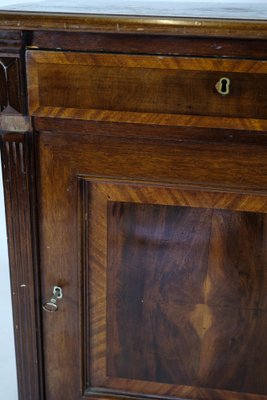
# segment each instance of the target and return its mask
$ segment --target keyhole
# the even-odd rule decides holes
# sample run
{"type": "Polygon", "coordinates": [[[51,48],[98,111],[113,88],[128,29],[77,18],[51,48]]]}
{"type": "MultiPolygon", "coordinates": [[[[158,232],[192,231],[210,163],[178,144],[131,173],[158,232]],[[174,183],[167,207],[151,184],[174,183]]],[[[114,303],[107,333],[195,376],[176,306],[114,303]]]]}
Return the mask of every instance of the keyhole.
{"type": "Polygon", "coordinates": [[[217,82],[215,86],[218,93],[222,94],[220,95],[225,95],[229,94],[230,90],[230,79],[223,77],[217,82]]]}
{"type": "Polygon", "coordinates": [[[227,91],[227,80],[225,79],[224,78],[221,82],[221,91],[222,93],[226,93],[227,91]]]}

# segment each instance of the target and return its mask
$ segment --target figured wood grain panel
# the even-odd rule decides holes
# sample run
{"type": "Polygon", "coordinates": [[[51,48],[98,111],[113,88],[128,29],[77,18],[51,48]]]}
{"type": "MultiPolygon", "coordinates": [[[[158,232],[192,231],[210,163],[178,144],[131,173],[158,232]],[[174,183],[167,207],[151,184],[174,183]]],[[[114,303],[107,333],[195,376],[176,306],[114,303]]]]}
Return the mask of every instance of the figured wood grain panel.
{"type": "Polygon", "coordinates": [[[215,210],[212,219],[212,232],[210,242],[209,269],[205,290],[206,303],[213,312],[213,325],[207,334],[205,346],[203,345],[200,362],[200,379],[203,386],[209,387],[211,381],[216,382],[216,387],[243,392],[254,393],[266,393],[266,381],[265,376],[267,357],[264,345],[267,336],[266,289],[267,279],[266,236],[267,220],[265,214],[242,213],[235,213],[215,210]]]}
{"type": "Polygon", "coordinates": [[[264,195],[235,193],[218,191],[208,191],[204,189],[181,189],[177,190],[177,186],[165,184],[161,186],[157,184],[137,182],[134,184],[129,181],[122,180],[120,181],[108,181],[105,178],[94,181],[94,189],[110,201],[125,202],[138,202],[142,201],[142,204],[148,204],[161,205],[164,198],[164,204],[175,206],[176,205],[193,208],[202,207],[240,211],[249,211],[254,212],[267,213],[267,200],[264,195]]]}
{"type": "Polygon", "coordinates": [[[267,66],[265,61],[176,57],[72,53],[40,51],[28,51],[27,61],[28,67],[29,97],[31,114],[39,116],[47,115],[48,109],[59,118],[65,110],[65,116],[72,115],[73,119],[86,113],[86,118],[93,118],[92,113],[102,111],[115,114],[115,118],[120,118],[120,113],[133,113],[140,118],[145,114],[176,115],[194,115],[220,117],[229,117],[253,119],[264,119],[267,115],[266,104],[267,66]],[[231,79],[230,94],[222,97],[215,89],[215,85],[222,76],[231,79]]]}
{"type": "Polygon", "coordinates": [[[108,264],[107,268],[108,297],[108,376],[149,381],[196,386],[251,393],[266,393],[265,375],[267,359],[262,343],[267,334],[267,310],[261,302],[261,297],[266,298],[266,253],[264,249],[266,220],[260,215],[208,209],[197,209],[113,202],[108,204],[108,264]]]}
{"type": "Polygon", "coordinates": [[[224,194],[201,192],[181,191],[176,188],[145,184],[133,185],[129,183],[83,178],[84,222],[87,234],[84,243],[87,255],[87,305],[90,309],[85,337],[87,341],[87,380],[90,384],[85,393],[90,396],[110,394],[118,398],[127,395],[134,398],[159,398],[259,400],[266,399],[265,371],[267,359],[261,356],[267,332],[266,287],[266,207],[261,196],[263,214],[248,212],[245,196],[225,193],[225,199],[218,205],[218,195],[223,200],[224,194]],[[234,211],[233,206],[240,196],[243,211],[234,211]]]}
{"type": "MultiPolygon", "coordinates": [[[[107,314],[108,320],[107,341],[108,376],[191,386],[202,386],[198,379],[199,341],[204,334],[202,313],[206,311],[203,305],[203,286],[207,273],[207,261],[212,209],[200,209],[172,207],[160,205],[108,202],[108,261],[107,272],[108,290],[107,294],[108,304],[107,314]]],[[[207,330],[211,321],[207,321],[207,330]]]]}

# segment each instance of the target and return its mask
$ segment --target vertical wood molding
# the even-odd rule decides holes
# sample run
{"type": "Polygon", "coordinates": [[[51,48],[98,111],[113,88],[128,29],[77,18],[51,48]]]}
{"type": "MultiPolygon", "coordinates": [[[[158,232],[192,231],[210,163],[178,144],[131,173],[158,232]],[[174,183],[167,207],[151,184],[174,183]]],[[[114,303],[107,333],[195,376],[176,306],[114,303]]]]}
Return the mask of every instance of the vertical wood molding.
{"type": "Polygon", "coordinates": [[[38,285],[38,261],[36,247],[35,193],[33,167],[33,150],[32,135],[28,133],[20,133],[2,132],[1,144],[4,188],[5,199],[10,269],[14,322],[19,400],[43,400],[42,390],[41,371],[40,322],[39,312],[40,308],[40,299],[38,285]]]}

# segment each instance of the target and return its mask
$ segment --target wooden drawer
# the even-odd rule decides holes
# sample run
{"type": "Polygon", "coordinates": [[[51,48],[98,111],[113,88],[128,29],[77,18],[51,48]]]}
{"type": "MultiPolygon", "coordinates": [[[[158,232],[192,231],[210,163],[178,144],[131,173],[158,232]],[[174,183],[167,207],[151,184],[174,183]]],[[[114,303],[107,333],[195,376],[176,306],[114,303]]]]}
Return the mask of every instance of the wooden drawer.
{"type": "Polygon", "coordinates": [[[102,54],[89,54],[68,52],[28,51],[27,58],[30,109],[31,115],[42,116],[53,116],[92,119],[112,119],[116,121],[128,119],[132,116],[137,122],[159,122],[152,117],[190,115],[194,116],[263,119],[267,117],[267,62],[250,60],[203,58],[149,56],[102,54]],[[221,79],[226,79],[228,83],[229,94],[220,94],[218,90],[221,79]]]}

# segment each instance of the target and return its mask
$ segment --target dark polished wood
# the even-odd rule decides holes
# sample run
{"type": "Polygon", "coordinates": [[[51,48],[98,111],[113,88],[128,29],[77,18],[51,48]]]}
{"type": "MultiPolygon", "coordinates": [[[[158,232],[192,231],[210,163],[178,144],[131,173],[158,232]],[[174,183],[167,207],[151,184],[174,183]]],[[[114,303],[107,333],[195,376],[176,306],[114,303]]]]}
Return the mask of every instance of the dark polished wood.
{"type": "Polygon", "coordinates": [[[35,191],[35,185],[33,175],[33,142],[31,134],[23,133],[2,132],[1,139],[1,149],[5,200],[6,210],[7,228],[11,283],[14,323],[15,342],[17,361],[18,392],[20,400],[43,400],[42,381],[42,361],[39,298],[39,278],[37,250],[37,235],[35,213],[36,208],[35,191]]]}
{"type": "Polygon", "coordinates": [[[62,157],[69,161],[68,168],[73,168],[79,170],[90,168],[91,175],[114,177],[121,173],[123,166],[125,178],[134,180],[145,179],[153,181],[208,188],[233,190],[241,192],[266,194],[267,186],[267,169],[266,164],[267,158],[266,147],[261,144],[237,144],[217,143],[206,141],[199,142],[185,141],[179,143],[175,140],[162,140],[156,141],[146,138],[139,137],[123,137],[119,123],[112,128],[112,135],[97,134],[97,129],[95,124],[91,127],[88,122],[88,133],[92,128],[93,134],[83,133],[77,134],[71,133],[71,129],[65,134],[56,134],[48,131],[44,137],[46,150],[51,148],[56,160],[62,152],[62,157]],[[120,137],[114,137],[117,131],[120,137]],[[116,162],[113,161],[116,153],[116,162]]]}
{"type": "Polygon", "coordinates": [[[23,35],[21,31],[6,31],[0,30],[0,115],[15,115],[24,114],[26,109],[24,84],[23,69],[22,65],[24,62],[21,57],[23,46],[23,35]]]}
{"type": "MultiPolygon", "coordinates": [[[[244,318],[247,323],[254,314],[254,308],[257,301],[259,309],[265,309],[264,291],[260,295],[256,281],[263,282],[262,270],[244,256],[244,260],[239,263],[245,245],[251,252],[251,228],[261,234],[264,214],[237,213],[230,211],[237,195],[232,194],[224,203],[222,211],[214,193],[209,194],[211,209],[200,208],[207,204],[207,192],[195,197],[188,191],[181,193],[175,188],[154,186],[140,182],[135,184],[87,178],[84,193],[85,214],[86,238],[85,244],[89,271],[87,277],[90,307],[90,364],[88,381],[100,388],[109,388],[115,395],[124,389],[133,394],[139,392],[153,398],[155,394],[161,398],[177,397],[182,398],[212,399],[218,397],[224,399],[259,399],[264,397],[246,393],[245,385],[244,376],[238,365],[240,355],[240,366],[247,368],[248,364],[243,362],[242,356],[235,346],[241,346],[242,353],[247,352],[248,357],[254,356],[251,347],[244,339],[244,330],[239,331],[239,324],[244,318]],[[222,261],[226,255],[227,261],[219,265],[218,271],[213,265],[222,246],[221,234],[229,252],[221,254],[222,261]],[[222,373],[221,384],[217,377],[207,383],[205,379],[213,379],[217,366],[221,372],[222,365],[217,363],[226,363],[227,368],[233,367],[229,375],[222,373]],[[235,235],[238,229],[240,249],[233,259],[231,232],[235,235]],[[227,234],[217,232],[222,220],[227,227],[227,234]],[[240,266],[241,270],[229,267],[229,262],[240,266]],[[214,339],[214,345],[209,357],[209,347],[214,339]],[[250,285],[250,275],[255,283],[254,287],[250,285]],[[178,207],[184,204],[185,198],[189,207],[178,207]],[[230,340],[231,335],[237,335],[238,339],[230,340]],[[236,387],[231,386],[232,374],[236,387]],[[233,359],[237,363],[236,369],[232,366],[233,359]],[[180,234],[171,234],[178,229],[180,234]],[[106,245],[105,238],[107,234],[109,239],[106,245]]],[[[259,385],[264,384],[264,367],[258,365],[260,374],[259,385]]],[[[256,234],[253,244],[259,243],[256,234]]],[[[254,251],[265,256],[261,249],[254,251]]],[[[260,313],[261,322],[264,315],[260,313]]]]}
{"type": "Polygon", "coordinates": [[[100,35],[95,33],[67,32],[35,31],[31,34],[28,34],[27,43],[29,47],[44,49],[55,49],[81,51],[108,52],[146,54],[163,54],[189,56],[199,56],[214,57],[218,56],[252,58],[258,59],[266,58],[267,52],[266,48],[267,46],[266,40],[259,40],[243,39],[237,40],[221,38],[176,37],[164,35],[120,34],[104,34],[100,35]]]}
{"type": "MultiPolygon", "coordinates": [[[[259,299],[257,324],[250,326],[255,340],[255,330],[259,332],[263,318],[261,304],[264,304],[264,289],[260,290],[257,282],[262,281],[262,272],[258,269],[263,264],[259,257],[265,257],[260,249],[251,251],[251,237],[253,237],[253,247],[265,243],[259,236],[264,230],[261,222],[267,212],[266,196],[250,193],[256,190],[247,186],[248,194],[241,190],[236,168],[233,176],[236,180],[231,192],[225,189],[220,193],[224,180],[230,176],[229,164],[219,172],[218,168],[218,153],[213,155],[216,170],[207,164],[206,174],[212,179],[221,179],[215,191],[205,192],[204,187],[211,186],[203,182],[198,182],[198,188],[181,191],[185,169],[177,152],[179,145],[173,141],[160,140],[152,146],[151,140],[130,137],[128,139],[105,135],[100,131],[98,136],[95,123],[90,134],[90,123],[87,123],[87,133],[68,134],[52,132],[40,132],[38,148],[38,204],[39,204],[41,270],[43,299],[47,298],[54,284],[62,285],[65,296],[58,314],[44,316],[45,373],[47,400],[60,396],[79,397],[83,392],[93,397],[113,394],[117,399],[126,395],[141,399],[145,394],[148,398],[216,399],[216,395],[223,399],[264,399],[264,365],[257,370],[253,360],[254,370],[260,380],[251,382],[239,375],[239,367],[250,353],[251,360],[261,352],[255,343],[255,353],[249,352],[247,342],[250,334],[242,341],[238,339],[238,321],[245,319],[244,326],[251,320],[253,313],[248,301],[259,299]],[[125,314],[117,310],[124,297],[111,291],[106,298],[106,290],[112,290],[114,278],[110,269],[114,264],[114,273],[119,280],[120,268],[126,268],[124,277],[131,280],[133,293],[144,290],[142,278],[134,277],[135,263],[131,272],[125,261],[116,262],[121,250],[134,263],[133,251],[149,273],[157,258],[166,257],[172,262],[192,256],[192,279],[196,288],[207,278],[205,286],[209,295],[207,303],[190,305],[183,295],[184,291],[172,289],[182,300],[181,319],[188,308],[193,312],[188,321],[189,331],[179,333],[188,337],[182,346],[167,336],[168,323],[164,333],[160,334],[160,321],[157,325],[162,345],[170,346],[169,353],[162,349],[157,357],[178,354],[172,346],[177,346],[185,352],[182,371],[197,369],[194,353],[189,352],[195,335],[204,335],[206,322],[207,338],[195,351],[204,351],[202,362],[211,380],[207,381],[204,372],[201,379],[183,372],[174,383],[174,365],[165,379],[157,375],[140,375],[139,364],[149,363],[152,355],[140,363],[142,350],[132,353],[137,339],[148,352],[152,345],[142,332],[142,323],[130,318],[130,311],[127,320],[131,325],[128,341],[134,343],[128,367],[113,367],[113,360],[117,358],[119,337],[116,326],[126,327],[125,314]],[[194,250],[194,239],[183,257],[173,254],[168,248],[165,252],[155,250],[155,260],[148,263],[132,237],[132,249],[120,250],[120,243],[125,247],[127,235],[122,233],[122,243],[117,232],[120,229],[118,218],[124,218],[126,210],[113,214],[113,204],[138,203],[144,212],[142,233],[151,230],[151,249],[157,248],[156,238],[159,232],[149,215],[151,204],[156,221],[164,221],[161,213],[170,206],[175,214],[176,207],[185,207],[196,218],[203,219],[206,235],[201,227],[198,236],[207,259],[210,258],[210,278],[193,273],[200,258],[198,248],[194,250]],[[232,327],[232,335],[243,350],[239,360],[230,346],[225,361],[220,361],[225,339],[228,344],[226,332],[232,327]],[[223,375],[217,384],[217,369],[237,358],[232,370],[234,378],[223,375]],[[204,357],[205,350],[200,350],[216,339],[221,331],[216,354],[211,360],[204,357]],[[240,237],[240,250],[233,254],[232,235],[240,237]],[[216,232],[220,219],[225,223],[225,234],[216,232]],[[226,258],[221,264],[217,261],[219,248],[226,258]],[[257,258],[253,260],[244,254],[244,259],[241,256],[242,248],[257,258]],[[173,172],[169,161],[181,166],[181,175],[178,174],[177,166],[173,172]],[[67,387],[62,382],[66,375],[72,377],[67,387]],[[230,274],[228,261],[238,266],[230,274]],[[55,376],[50,364],[63,373],[55,376]],[[156,176],[160,176],[155,183],[145,183],[156,176]],[[214,234],[212,242],[209,241],[211,224],[214,234]],[[254,265],[257,263],[257,278],[254,278],[254,265]],[[245,311],[239,315],[239,301],[245,311]],[[223,328],[223,315],[229,311],[223,328]],[[62,334],[56,334],[60,324],[62,334]],[[200,319],[205,310],[206,319],[200,319]],[[109,242],[106,242],[107,232],[110,236],[109,242]],[[213,267],[212,257],[218,267],[213,267]],[[206,249],[211,248],[209,257],[206,249]],[[185,332],[192,332],[193,338],[185,332]],[[215,209],[228,210],[226,213],[215,209]],[[109,328],[106,327],[106,321],[109,321],[109,328]],[[133,373],[132,376],[120,375],[133,373]]],[[[183,225],[174,222],[176,217],[172,213],[168,219],[178,230],[172,237],[186,240],[186,232],[196,228],[196,221],[185,220],[183,225]]],[[[168,292],[166,284],[166,314],[175,317],[172,302],[168,303],[168,294],[172,293],[171,286],[168,292]]],[[[151,283],[150,289],[145,291],[149,299],[150,293],[158,293],[160,286],[147,278],[146,281],[151,283]]],[[[138,226],[137,215],[129,224],[134,233],[138,226]]],[[[244,176],[244,168],[236,160],[233,165],[240,165],[240,177],[244,176]]],[[[154,368],[151,364],[147,364],[147,374],[153,374],[154,368]]],[[[198,291],[185,289],[187,293],[197,296],[198,291]]],[[[246,364],[246,373],[251,376],[251,366],[246,364]]],[[[264,190],[264,175],[258,185],[264,190]]],[[[184,278],[187,285],[191,284],[187,273],[184,278]]],[[[151,251],[145,244],[141,245],[143,251],[151,251]]],[[[117,285],[120,288],[127,288],[126,282],[117,285]]],[[[257,146],[257,155],[265,147],[257,146]]],[[[163,231],[171,235],[172,230],[167,228],[163,231]]],[[[192,150],[198,160],[201,154],[192,150]]],[[[167,361],[159,361],[165,369],[167,361]]],[[[237,157],[237,152],[231,150],[232,156],[237,157]]],[[[248,145],[248,152],[251,154],[252,146],[248,145]]],[[[222,148],[220,145],[220,159],[222,160],[222,148]]],[[[132,297],[125,304],[132,304],[132,297]]],[[[169,242],[162,238],[164,246],[169,242]]],[[[181,152],[185,158],[184,145],[181,152]]],[[[208,146],[208,142],[203,143],[203,148],[208,146]]],[[[217,145],[213,143],[213,154],[217,145]]]]}
{"type": "MultiPolygon", "coordinates": [[[[25,74],[25,61],[23,57],[24,49],[24,36],[22,30],[14,31],[6,31],[0,30],[0,119],[5,118],[8,116],[17,117],[26,114],[27,106],[27,102],[26,87],[25,83],[26,79],[25,74]]],[[[7,128],[7,130],[13,131],[15,127],[7,128]]]]}
{"type": "Polygon", "coordinates": [[[52,118],[36,118],[33,123],[37,131],[55,131],[59,133],[64,133],[68,130],[74,133],[86,135],[107,136],[134,138],[142,138],[151,139],[154,141],[163,140],[171,140],[179,142],[204,142],[215,143],[250,144],[257,144],[266,145],[267,132],[262,130],[256,130],[256,126],[253,130],[245,130],[245,124],[239,126],[239,129],[219,129],[211,127],[208,129],[193,125],[182,126],[149,124],[142,124],[112,123],[101,121],[93,121],[75,120],[52,118]]]}
{"type": "Polygon", "coordinates": [[[16,54],[20,51],[22,43],[22,32],[20,31],[10,31],[12,30],[5,31],[1,30],[0,33],[0,45],[1,53],[5,52],[10,55],[12,54],[16,54]]]}
{"type": "Polygon", "coordinates": [[[0,58],[0,97],[1,101],[0,108],[1,112],[7,114],[17,114],[22,113],[21,83],[20,74],[20,62],[18,58],[0,58]]]}
{"type": "Polygon", "coordinates": [[[265,252],[258,245],[265,242],[266,215],[197,208],[114,202],[108,202],[108,280],[107,375],[112,377],[220,389],[251,393],[267,393],[265,375],[267,358],[263,355],[267,321],[266,306],[265,269],[266,260],[259,260],[258,255],[265,257],[265,252]],[[251,341],[259,334],[263,341],[253,348],[251,341]]]}
{"type": "Polygon", "coordinates": [[[241,392],[265,394],[267,390],[265,375],[267,360],[264,343],[267,326],[266,301],[266,255],[262,245],[266,240],[265,235],[266,215],[197,208],[114,202],[108,202],[108,254],[107,277],[108,284],[107,361],[107,376],[127,379],[195,386],[241,392]],[[262,339],[256,344],[254,338],[259,335],[262,339]]]}
{"type": "Polygon", "coordinates": [[[11,291],[13,308],[18,390],[19,400],[44,400],[43,393],[42,356],[39,285],[38,245],[36,212],[34,152],[34,140],[31,130],[31,125],[29,117],[25,116],[27,99],[24,82],[25,78],[23,52],[23,35],[21,31],[4,31],[0,30],[0,139],[7,228],[11,284],[11,291]]]}
{"type": "MultiPolygon", "coordinates": [[[[153,16],[82,14],[0,12],[0,127],[2,135],[2,153],[12,285],[20,400],[142,400],[267,400],[266,370],[267,366],[266,226],[267,204],[267,23],[254,2],[239,9],[217,4],[217,18],[176,16],[153,16]],[[51,299],[54,285],[62,287],[63,295],[56,313],[47,313],[41,306],[51,299]],[[230,79],[230,94],[221,96],[215,86],[221,77],[230,79]],[[250,9],[250,21],[240,18],[250,9]]],[[[207,5],[200,3],[194,13],[210,9],[207,5]]],[[[166,11],[167,3],[158,2],[158,7],[166,11]]]]}
{"type": "Polygon", "coordinates": [[[30,113],[36,116],[44,109],[52,109],[60,108],[65,110],[68,117],[68,110],[79,109],[92,111],[96,110],[116,113],[125,112],[140,114],[144,113],[193,115],[222,117],[230,117],[254,119],[264,119],[267,114],[267,97],[265,89],[267,85],[267,65],[265,61],[210,59],[212,58],[180,58],[102,54],[66,53],[57,52],[29,51],[27,55],[28,68],[30,113]],[[217,92],[216,87],[217,82],[224,77],[230,80],[229,93],[224,96],[217,92]]]}

